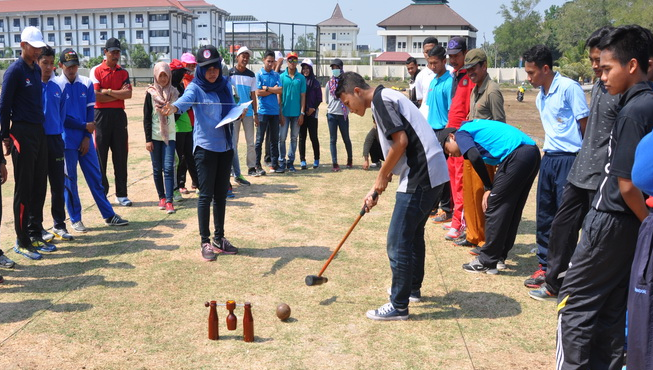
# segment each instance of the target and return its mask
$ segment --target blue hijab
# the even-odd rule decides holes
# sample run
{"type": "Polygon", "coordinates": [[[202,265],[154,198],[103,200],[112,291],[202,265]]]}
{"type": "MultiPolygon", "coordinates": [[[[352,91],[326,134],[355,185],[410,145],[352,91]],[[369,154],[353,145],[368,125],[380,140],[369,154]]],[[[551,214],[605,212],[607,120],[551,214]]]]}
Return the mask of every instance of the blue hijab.
{"type": "Polygon", "coordinates": [[[228,85],[227,79],[222,75],[221,60],[220,61],[204,66],[200,66],[198,65],[195,77],[193,81],[196,84],[204,91],[217,93],[220,103],[222,103],[221,115],[220,119],[224,118],[229,111],[235,106],[231,90],[228,85]],[[212,83],[206,79],[206,72],[211,67],[217,68],[220,72],[220,73],[216,81],[212,83]]]}

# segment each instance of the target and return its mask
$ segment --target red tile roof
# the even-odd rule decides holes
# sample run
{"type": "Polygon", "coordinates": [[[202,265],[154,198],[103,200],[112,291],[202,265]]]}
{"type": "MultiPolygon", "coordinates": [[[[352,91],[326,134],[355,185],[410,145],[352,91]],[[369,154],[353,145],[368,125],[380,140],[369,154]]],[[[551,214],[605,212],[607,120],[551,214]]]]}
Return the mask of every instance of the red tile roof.
{"type": "Polygon", "coordinates": [[[412,4],[377,24],[377,26],[382,28],[408,26],[468,26],[473,32],[478,30],[446,4],[412,4]]]}
{"type": "Polygon", "coordinates": [[[45,0],[0,0],[0,13],[19,12],[43,12],[67,10],[82,10],[99,9],[122,8],[166,7],[185,11],[189,11],[179,1],[175,0],[112,0],[108,2],[64,0],[59,1],[45,0]]]}
{"type": "Polygon", "coordinates": [[[411,56],[409,53],[405,52],[384,52],[375,58],[374,57],[374,62],[406,62],[407,59],[411,56]]]}

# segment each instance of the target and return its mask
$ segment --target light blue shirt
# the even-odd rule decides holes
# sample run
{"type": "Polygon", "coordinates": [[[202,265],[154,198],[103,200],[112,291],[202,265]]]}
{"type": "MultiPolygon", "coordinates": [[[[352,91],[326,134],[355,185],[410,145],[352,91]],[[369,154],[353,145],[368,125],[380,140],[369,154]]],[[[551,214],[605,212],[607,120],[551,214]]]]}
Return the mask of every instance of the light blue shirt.
{"type": "Polygon", "coordinates": [[[579,83],[561,75],[557,71],[548,92],[545,96],[543,87],[541,87],[536,99],[536,103],[545,133],[543,151],[576,153],[580,150],[582,143],[582,138],[579,121],[589,115],[589,110],[584,93],[579,83]]]}
{"type": "MultiPolygon", "coordinates": [[[[213,92],[206,92],[192,81],[185,90],[183,95],[176,101],[172,104],[182,113],[192,107],[195,117],[195,124],[193,132],[193,138],[194,142],[193,151],[198,146],[204,149],[215,152],[224,152],[232,149],[231,138],[227,137],[229,130],[229,124],[216,129],[215,126],[219,123],[222,116],[222,104],[204,104],[207,103],[220,103],[217,93],[213,92]]],[[[230,84],[227,88],[231,89],[230,84]]]]}
{"type": "MultiPolygon", "coordinates": [[[[278,94],[271,94],[264,97],[258,97],[258,113],[264,115],[278,115],[279,111],[278,94]]],[[[280,77],[278,73],[273,70],[267,73],[263,67],[256,75],[257,85],[258,90],[264,87],[271,87],[280,86],[280,77]]]]}
{"type": "Polygon", "coordinates": [[[430,126],[435,130],[440,130],[445,128],[448,121],[448,115],[452,99],[452,87],[453,79],[450,73],[446,72],[441,76],[436,76],[430,83],[429,89],[426,98],[426,103],[429,107],[427,119],[430,126]]]}
{"type": "Polygon", "coordinates": [[[457,144],[463,154],[473,147],[476,147],[482,157],[484,162],[490,165],[497,165],[501,163],[516,149],[522,145],[535,145],[536,143],[527,135],[515,127],[499,121],[480,119],[464,122],[460,129],[455,134],[457,144]]]}

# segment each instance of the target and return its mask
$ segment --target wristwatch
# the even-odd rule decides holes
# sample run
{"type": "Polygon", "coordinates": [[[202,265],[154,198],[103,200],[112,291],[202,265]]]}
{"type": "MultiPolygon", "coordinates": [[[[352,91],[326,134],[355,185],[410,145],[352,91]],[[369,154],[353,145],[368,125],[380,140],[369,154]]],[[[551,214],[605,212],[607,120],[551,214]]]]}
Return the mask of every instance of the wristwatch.
{"type": "Polygon", "coordinates": [[[108,89],[107,95],[110,95],[112,91],[112,89],[108,89]]]}
{"type": "Polygon", "coordinates": [[[266,85],[265,91],[268,92],[269,91],[269,87],[267,86],[266,85]]]}
{"type": "Polygon", "coordinates": [[[301,115],[305,115],[305,112],[301,112],[300,111],[301,115]]]}

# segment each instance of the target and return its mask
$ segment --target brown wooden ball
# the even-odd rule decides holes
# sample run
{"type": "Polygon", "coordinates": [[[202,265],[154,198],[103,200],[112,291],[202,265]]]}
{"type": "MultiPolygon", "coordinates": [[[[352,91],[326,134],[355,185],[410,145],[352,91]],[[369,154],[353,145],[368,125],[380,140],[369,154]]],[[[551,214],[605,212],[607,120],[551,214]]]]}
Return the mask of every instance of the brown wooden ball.
{"type": "Polygon", "coordinates": [[[282,303],[277,306],[276,310],[276,314],[279,319],[283,321],[287,320],[290,317],[291,313],[291,309],[288,304],[284,303],[282,303]]]}

